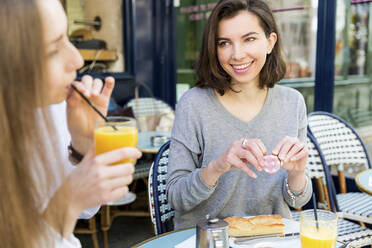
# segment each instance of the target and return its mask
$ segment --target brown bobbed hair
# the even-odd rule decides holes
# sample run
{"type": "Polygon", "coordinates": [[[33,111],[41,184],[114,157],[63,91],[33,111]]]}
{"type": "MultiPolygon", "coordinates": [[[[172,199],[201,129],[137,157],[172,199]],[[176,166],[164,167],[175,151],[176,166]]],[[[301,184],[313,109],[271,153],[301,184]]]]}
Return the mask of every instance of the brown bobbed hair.
{"type": "MultiPolygon", "coordinates": [[[[0,32],[3,36],[0,41],[0,128],[1,132],[0,143],[0,193],[1,197],[0,206],[0,233],[1,247],[23,248],[28,247],[53,247],[53,238],[43,216],[43,210],[53,192],[64,176],[61,164],[61,159],[55,145],[55,129],[50,114],[46,105],[47,84],[44,78],[47,58],[44,41],[42,21],[40,14],[40,3],[46,0],[0,0],[0,32]],[[59,163],[55,170],[51,169],[53,163],[59,163]]],[[[62,201],[59,209],[51,209],[52,215],[63,212],[65,208],[62,201]]],[[[61,229],[56,231],[62,233],[63,219],[55,221],[61,229]]]]}
{"type": "Polygon", "coordinates": [[[217,54],[217,43],[218,27],[219,23],[222,19],[235,17],[241,11],[248,11],[258,17],[259,23],[265,33],[267,39],[273,32],[277,34],[277,40],[270,54],[267,55],[266,61],[259,75],[259,87],[262,88],[266,87],[270,88],[274,87],[275,83],[283,78],[286,70],[286,66],[281,53],[281,41],[277,26],[271,10],[264,0],[220,0],[212,11],[207,21],[204,29],[201,50],[198,58],[196,62],[195,67],[198,78],[195,86],[202,88],[214,88],[220,95],[224,94],[226,90],[233,90],[231,86],[231,78],[220,65],[217,54]]]}

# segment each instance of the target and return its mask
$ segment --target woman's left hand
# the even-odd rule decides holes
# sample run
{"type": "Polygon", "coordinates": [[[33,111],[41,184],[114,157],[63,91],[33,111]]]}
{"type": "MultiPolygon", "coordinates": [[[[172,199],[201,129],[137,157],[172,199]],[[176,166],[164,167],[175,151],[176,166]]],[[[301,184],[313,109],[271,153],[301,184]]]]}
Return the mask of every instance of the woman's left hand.
{"type": "Polygon", "coordinates": [[[277,156],[282,163],[282,167],[288,171],[288,174],[304,174],[308,155],[308,150],[305,144],[296,137],[291,137],[287,136],[281,139],[272,152],[272,154],[277,156]]]}
{"type": "MultiPolygon", "coordinates": [[[[85,154],[93,141],[93,134],[97,122],[103,122],[103,120],[84,100],[80,95],[71,88],[67,100],[67,114],[68,126],[71,137],[72,147],[82,154],[85,154]]],[[[105,84],[103,87],[103,82],[99,79],[93,79],[91,76],[85,75],[80,82],[75,82],[73,83],[79,91],[87,97],[99,111],[100,111],[106,116],[110,98],[115,84],[115,81],[113,77],[105,77],[105,84]]]]}

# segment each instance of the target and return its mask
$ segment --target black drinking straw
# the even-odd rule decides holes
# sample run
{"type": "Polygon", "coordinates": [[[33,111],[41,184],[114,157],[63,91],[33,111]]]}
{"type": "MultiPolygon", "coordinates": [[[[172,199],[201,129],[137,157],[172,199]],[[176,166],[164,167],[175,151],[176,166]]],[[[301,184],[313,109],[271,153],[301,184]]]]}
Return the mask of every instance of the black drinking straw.
{"type": "MultiPolygon", "coordinates": [[[[100,115],[100,117],[101,117],[106,121],[104,122],[109,122],[106,116],[103,115],[91,102],[88,98],[77,89],[75,85],[71,84],[72,89],[78,93],[93,109],[96,113],[100,115]]],[[[112,126],[114,130],[118,130],[115,125],[112,125],[112,126]]]]}
{"type": "Polygon", "coordinates": [[[316,200],[315,194],[313,191],[313,194],[312,199],[313,197],[314,212],[315,221],[317,230],[319,230],[318,217],[317,213],[316,200]]]}

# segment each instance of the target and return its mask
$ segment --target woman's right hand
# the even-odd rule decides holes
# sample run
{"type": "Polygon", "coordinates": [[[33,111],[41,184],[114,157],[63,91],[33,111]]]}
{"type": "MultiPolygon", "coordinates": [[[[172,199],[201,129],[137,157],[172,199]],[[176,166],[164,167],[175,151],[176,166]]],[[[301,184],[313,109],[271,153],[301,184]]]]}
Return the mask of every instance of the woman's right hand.
{"type": "MultiPolygon", "coordinates": [[[[82,154],[86,154],[88,151],[94,139],[93,135],[96,123],[101,122],[103,125],[104,120],[94,111],[92,107],[88,105],[80,95],[71,88],[67,100],[67,122],[69,131],[71,135],[71,143],[75,150],[82,154]]],[[[96,78],[95,79],[88,75],[83,75],[81,82],[75,82],[73,83],[76,88],[89,99],[98,110],[106,116],[110,99],[115,83],[115,79],[112,77],[107,77],[104,79],[105,83],[101,80],[96,78]]]]}
{"type": "Polygon", "coordinates": [[[123,196],[128,190],[128,186],[132,181],[132,176],[134,172],[134,166],[130,163],[111,166],[112,163],[128,158],[137,159],[141,157],[141,152],[135,148],[123,148],[111,151],[100,155],[94,156],[94,146],[93,144],[87,154],[77,168],[73,170],[67,178],[63,182],[60,188],[58,189],[50,200],[47,207],[44,212],[44,217],[49,226],[62,233],[63,237],[69,238],[73,231],[78,217],[84,209],[94,207],[102,204],[106,202],[115,200],[123,196]],[[63,220],[63,225],[61,231],[61,220],[63,220]]]}
{"type": "Polygon", "coordinates": [[[257,175],[247,166],[249,164],[256,168],[258,171],[262,171],[262,166],[264,166],[264,156],[266,153],[266,149],[261,140],[257,139],[245,139],[245,143],[243,139],[239,139],[241,140],[236,141],[217,159],[213,161],[206,167],[202,170],[201,175],[202,180],[208,185],[211,186],[215,185],[219,177],[224,173],[231,170],[238,169],[242,170],[244,172],[249,176],[256,179],[257,175]]]}
{"type": "Polygon", "coordinates": [[[116,165],[112,166],[111,164],[121,160],[129,158],[134,159],[139,159],[141,156],[141,152],[136,148],[127,147],[115,150],[95,156],[94,155],[94,145],[92,147],[81,163],[77,167],[68,177],[66,182],[70,188],[71,198],[70,207],[80,212],[85,209],[101,205],[107,202],[116,200],[118,199],[128,192],[128,185],[133,181],[134,166],[130,163],[116,165]]]}

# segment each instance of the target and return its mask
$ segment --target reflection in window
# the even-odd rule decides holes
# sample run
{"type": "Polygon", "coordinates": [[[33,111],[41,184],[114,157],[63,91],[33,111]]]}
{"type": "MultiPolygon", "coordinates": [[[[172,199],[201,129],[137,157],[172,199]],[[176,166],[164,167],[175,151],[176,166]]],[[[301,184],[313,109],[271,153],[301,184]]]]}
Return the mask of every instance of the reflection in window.
{"type": "Polygon", "coordinates": [[[207,19],[211,11],[218,2],[215,0],[206,0],[202,1],[198,0],[182,0],[179,7],[176,8],[177,24],[177,46],[177,83],[184,83],[193,86],[196,80],[194,69],[194,65],[201,47],[203,29],[207,19]]]}
{"type": "Polygon", "coordinates": [[[312,3],[311,1],[299,0],[294,1],[272,0],[269,3],[274,13],[282,40],[284,56],[287,63],[287,72],[284,78],[314,77],[315,72],[315,59],[316,39],[317,17],[317,3],[312,3]]]}
{"type": "Polygon", "coordinates": [[[345,40],[346,18],[346,7],[344,2],[342,1],[338,1],[340,2],[337,2],[336,14],[336,18],[335,43],[335,76],[338,76],[343,75],[344,71],[343,71],[345,63],[347,63],[346,59],[347,60],[349,56],[345,56],[345,51],[344,53],[345,44],[348,42],[345,40]]]}
{"type": "Polygon", "coordinates": [[[369,76],[370,72],[367,65],[370,59],[367,59],[368,54],[369,16],[371,9],[370,0],[353,0],[351,1],[337,1],[336,33],[335,68],[335,75],[340,77],[336,77],[333,106],[334,113],[342,117],[355,127],[364,127],[372,125],[372,84],[369,76]]]}
{"type": "Polygon", "coordinates": [[[368,44],[368,21],[369,3],[361,3],[357,4],[351,4],[351,18],[349,30],[349,43],[350,55],[349,74],[354,75],[362,75],[366,74],[366,60],[368,44]]]}

